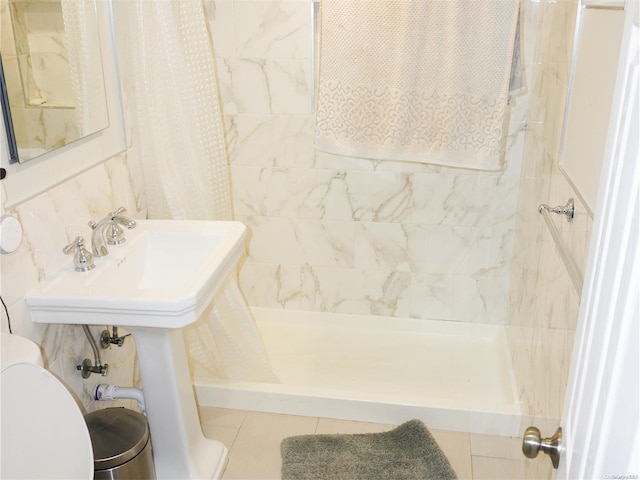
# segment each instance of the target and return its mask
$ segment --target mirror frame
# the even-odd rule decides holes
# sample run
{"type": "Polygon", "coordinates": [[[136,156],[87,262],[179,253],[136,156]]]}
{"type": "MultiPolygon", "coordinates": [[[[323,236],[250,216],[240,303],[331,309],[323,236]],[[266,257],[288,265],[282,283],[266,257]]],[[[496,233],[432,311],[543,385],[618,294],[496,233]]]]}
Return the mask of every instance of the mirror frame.
{"type": "MultiPolygon", "coordinates": [[[[0,65],[0,71],[2,75],[0,79],[0,86],[2,90],[0,98],[2,102],[3,118],[5,129],[5,134],[9,144],[9,152],[10,156],[9,163],[24,163],[84,137],[89,135],[82,135],[79,128],[75,134],[57,139],[65,142],[60,145],[56,144],[42,147],[43,153],[38,153],[33,156],[24,154],[31,149],[29,145],[18,145],[18,140],[16,137],[16,128],[13,122],[14,116],[12,112],[12,107],[9,100],[10,97],[3,70],[4,65],[0,65]]],[[[96,117],[101,119],[101,121],[95,120],[93,126],[89,128],[94,133],[109,126],[108,112],[106,109],[106,94],[104,84],[104,76],[102,64],[102,47],[100,51],[99,67],[102,75],[98,82],[102,85],[102,96],[105,101],[99,101],[100,105],[100,110],[104,110],[104,116],[96,117]]],[[[80,0],[86,3],[96,13],[95,17],[96,30],[98,27],[99,18],[96,11],[96,0],[80,0]]],[[[23,98],[27,96],[26,90],[28,87],[21,82],[19,85],[20,92],[13,91],[14,95],[18,95],[23,98]]],[[[31,76],[24,72],[22,63],[18,61],[17,66],[21,72],[19,82],[23,81],[25,77],[31,76]]],[[[47,135],[42,132],[48,129],[44,125],[39,128],[34,126],[36,136],[47,135]]],[[[9,17],[10,15],[14,37],[17,30],[23,30],[15,26],[13,14],[11,11],[9,17]]],[[[100,37],[97,30],[95,35],[88,34],[97,40],[100,48],[100,37]]],[[[16,40],[16,51],[18,50],[18,46],[21,42],[16,40]]],[[[60,10],[60,18],[64,16],[64,12],[60,10]]],[[[65,129],[65,134],[71,133],[65,129]]],[[[25,0],[19,1],[19,3],[24,3],[25,0]]],[[[7,8],[11,10],[11,5],[7,8]]],[[[12,0],[8,0],[10,4],[12,0]]],[[[0,53],[0,61],[2,56],[0,53]]]]}
{"type": "Polygon", "coordinates": [[[8,159],[9,163],[17,163],[19,160],[19,153],[12,121],[11,108],[10,108],[8,91],[6,86],[2,62],[0,53],[0,105],[2,105],[2,114],[3,132],[7,139],[8,153],[8,159]]]}
{"type": "Polygon", "coordinates": [[[126,143],[121,96],[113,32],[113,14],[110,0],[96,0],[96,11],[98,15],[98,24],[104,73],[106,99],[110,125],[105,129],[75,141],[65,146],[37,157],[23,164],[17,163],[9,163],[10,156],[3,115],[0,127],[2,158],[1,164],[8,174],[1,182],[3,209],[9,209],[42,193],[126,150],[126,143]]]}

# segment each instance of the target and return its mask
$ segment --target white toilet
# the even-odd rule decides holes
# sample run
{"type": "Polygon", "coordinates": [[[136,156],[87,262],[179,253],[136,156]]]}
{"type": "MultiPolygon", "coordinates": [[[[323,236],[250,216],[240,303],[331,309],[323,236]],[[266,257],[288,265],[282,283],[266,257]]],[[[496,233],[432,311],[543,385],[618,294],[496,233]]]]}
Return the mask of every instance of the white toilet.
{"type": "Polygon", "coordinates": [[[29,340],[19,336],[0,333],[1,364],[0,382],[1,408],[0,420],[1,432],[1,450],[0,479],[93,479],[93,454],[89,432],[80,409],[71,394],[62,383],[43,367],[43,362],[39,347],[29,340]]]}

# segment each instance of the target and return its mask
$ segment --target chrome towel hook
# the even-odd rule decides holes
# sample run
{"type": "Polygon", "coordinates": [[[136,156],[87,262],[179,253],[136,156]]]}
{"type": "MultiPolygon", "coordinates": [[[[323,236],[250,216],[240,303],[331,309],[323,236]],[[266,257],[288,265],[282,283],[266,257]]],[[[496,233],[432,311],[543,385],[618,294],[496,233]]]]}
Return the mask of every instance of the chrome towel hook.
{"type": "Polygon", "coordinates": [[[569,223],[573,222],[575,215],[575,208],[574,199],[570,198],[564,206],[560,206],[552,207],[546,204],[540,204],[537,210],[541,213],[546,210],[546,211],[564,215],[569,223]]]}

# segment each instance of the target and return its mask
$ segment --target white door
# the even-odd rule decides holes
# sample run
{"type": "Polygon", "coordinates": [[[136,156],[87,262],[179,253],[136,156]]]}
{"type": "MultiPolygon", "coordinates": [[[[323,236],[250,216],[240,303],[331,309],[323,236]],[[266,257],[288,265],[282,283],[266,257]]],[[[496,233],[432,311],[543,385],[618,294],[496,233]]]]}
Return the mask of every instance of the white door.
{"type": "Polygon", "coordinates": [[[640,40],[639,0],[627,0],[625,8],[625,25],[606,149],[599,190],[599,196],[586,271],[572,364],[563,413],[560,464],[553,477],[557,479],[593,479],[640,478],[639,414],[640,364],[640,239],[639,235],[640,213],[640,162],[638,145],[640,132],[639,90],[640,78],[639,56],[640,40]]]}

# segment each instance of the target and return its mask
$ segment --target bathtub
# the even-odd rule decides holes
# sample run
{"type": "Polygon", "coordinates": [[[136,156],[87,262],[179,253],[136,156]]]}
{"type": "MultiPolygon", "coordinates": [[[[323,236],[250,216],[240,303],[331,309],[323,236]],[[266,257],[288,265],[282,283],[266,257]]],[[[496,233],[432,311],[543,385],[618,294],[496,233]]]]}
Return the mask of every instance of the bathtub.
{"type": "Polygon", "coordinates": [[[504,327],[495,325],[344,314],[324,313],[266,308],[251,308],[279,383],[235,382],[194,374],[194,382],[199,404],[205,406],[393,424],[416,418],[436,429],[498,435],[518,435],[520,428],[520,410],[504,327]]]}

